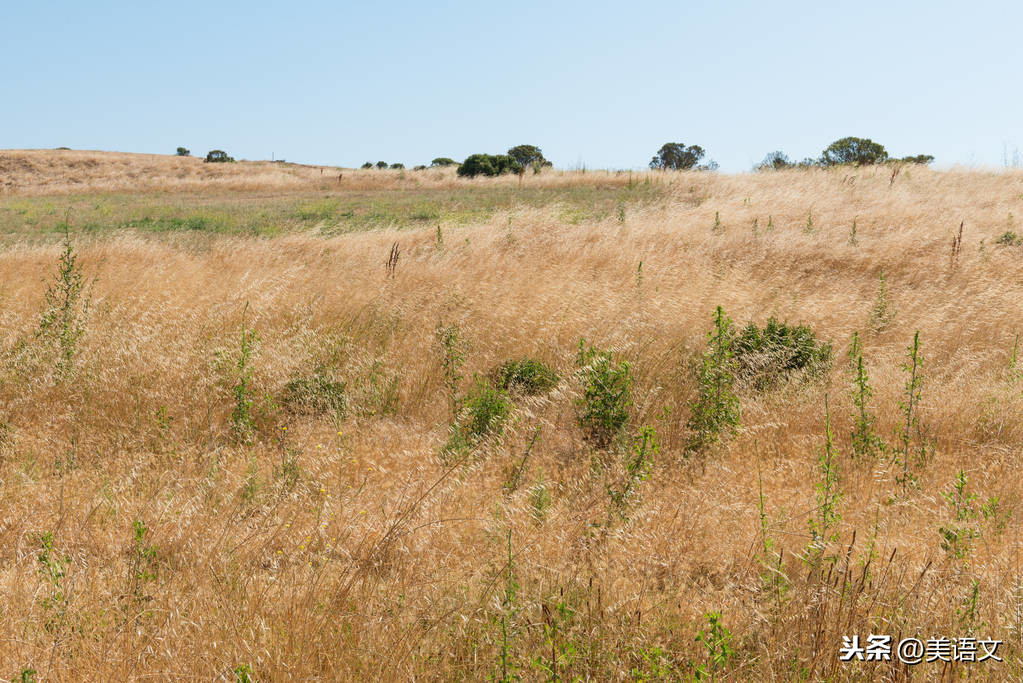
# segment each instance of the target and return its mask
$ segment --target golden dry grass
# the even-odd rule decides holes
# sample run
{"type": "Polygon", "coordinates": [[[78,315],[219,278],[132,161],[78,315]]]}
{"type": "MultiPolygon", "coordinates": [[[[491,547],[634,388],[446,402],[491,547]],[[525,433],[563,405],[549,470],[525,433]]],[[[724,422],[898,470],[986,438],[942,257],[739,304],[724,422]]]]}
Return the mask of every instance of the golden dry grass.
{"type": "Polygon", "coordinates": [[[33,333],[43,306],[41,277],[56,268],[57,247],[14,246],[0,254],[3,348],[0,561],[0,659],[9,677],[30,666],[51,680],[232,677],[235,666],[250,665],[255,679],[480,679],[501,674],[503,643],[512,672],[541,681],[547,666],[566,679],[685,679],[711,664],[697,634],[719,610],[735,652],[716,674],[728,680],[859,680],[907,677],[1019,678],[1023,624],[1018,522],[1023,446],[1023,382],[1007,369],[1023,313],[1022,249],[993,243],[1023,211],[1023,174],[941,173],[914,168],[893,179],[888,169],[674,176],[665,201],[598,222],[565,223],[547,208],[507,211],[478,226],[420,230],[252,239],[175,235],[157,241],[122,232],[77,242],[81,266],[96,282],[73,378],[55,379],[50,351],[33,333]],[[824,381],[742,393],[742,430],[719,448],[687,458],[685,422],[697,391],[693,371],[717,304],[739,323],[776,317],[806,324],[835,344],[836,361],[824,381]],[[653,425],[662,446],[625,519],[608,525],[608,484],[621,479],[621,455],[586,443],[574,417],[581,386],[572,361],[580,336],[629,360],[635,375],[630,431],[653,425]],[[555,365],[564,379],[547,397],[517,398],[507,432],[453,465],[440,457],[451,417],[436,329],[454,324],[468,344],[462,389],[503,360],[533,355],[555,365]],[[851,405],[844,355],[853,330],[862,331],[879,434],[893,442],[906,376],[900,367],[916,329],[926,358],[920,417],[934,451],[914,466],[920,481],[904,493],[891,460],[850,460],[851,405]],[[1004,638],[1004,664],[945,665],[839,664],[841,635],[960,636],[1004,638]],[[824,394],[829,395],[842,494],[834,563],[806,563],[824,440],[824,394]],[[342,420],[290,412],[280,403],[286,383],[321,366],[346,382],[350,414],[342,420]],[[994,518],[968,522],[981,532],[964,558],[954,558],[940,548],[939,528],[955,524],[944,496],[961,468],[981,502],[998,497],[994,518]],[[242,317],[260,339],[252,360],[256,437],[244,446],[231,433],[242,317]],[[897,314],[880,334],[867,330],[882,268],[897,314]],[[42,533],[53,532],[53,556],[69,558],[64,576],[50,580],[39,557],[42,533]],[[134,520],[145,521],[152,559],[141,557],[131,535],[134,520]],[[517,491],[503,488],[540,428],[517,491]],[[952,269],[949,244],[964,219],[962,255],[952,269]],[[551,499],[543,521],[534,512],[540,480],[551,499]],[[383,265],[394,242],[402,249],[393,279],[383,265]],[[759,508],[761,481],[769,549],[765,552],[759,508]],[[508,600],[509,538],[516,591],[508,600]],[[965,608],[974,580],[979,587],[975,611],[965,608]],[[854,218],[859,243],[848,243],[854,218]]]}
{"type": "MultiPolygon", "coordinates": [[[[174,192],[180,193],[271,192],[398,190],[403,189],[450,189],[464,187],[465,182],[457,179],[454,167],[413,170],[368,170],[263,161],[240,161],[236,163],[205,163],[204,158],[78,150],[0,150],[0,196],[41,196],[95,193],[174,192]]],[[[598,181],[625,184],[629,178],[628,173],[599,171],[586,174],[561,171],[547,171],[541,176],[527,174],[520,179],[515,176],[476,179],[475,186],[529,186],[560,187],[591,184],[598,181]]]]}

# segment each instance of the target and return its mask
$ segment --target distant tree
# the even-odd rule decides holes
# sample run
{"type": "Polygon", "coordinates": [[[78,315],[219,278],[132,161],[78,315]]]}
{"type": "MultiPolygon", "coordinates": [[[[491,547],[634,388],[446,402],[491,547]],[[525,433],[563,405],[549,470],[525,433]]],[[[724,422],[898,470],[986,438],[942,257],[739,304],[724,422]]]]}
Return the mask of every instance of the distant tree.
{"type": "Polygon", "coordinates": [[[210,163],[221,163],[234,162],[235,159],[222,150],[212,150],[206,155],[205,162],[210,163]]]}
{"type": "Polygon", "coordinates": [[[670,142],[663,145],[655,156],[651,160],[649,165],[651,169],[670,170],[689,170],[695,168],[705,154],[705,150],[701,147],[696,145],[687,146],[682,143],[670,142]]]}
{"type": "Polygon", "coordinates": [[[443,157],[439,157],[432,160],[431,166],[438,167],[443,167],[457,165],[458,162],[450,158],[443,157]]]}
{"type": "Polygon", "coordinates": [[[904,163],[927,165],[934,161],[934,156],[921,154],[919,155],[903,157],[897,160],[904,163]]]}
{"type": "Polygon", "coordinates": [[[413,167],[414,172],[415,171],[419,171],[424,170],[428,167],[424,165],[417,165],[413,167]]]}
{"type": "Polygon", "coordinates": [[[821,166],[832,166],[846,164],[854,164],[859,166],[883,163],[889,159],[888,153],[882,145],[869,139],[853,137],[846,137],[834,142],[824,150],[820,162],[821,166]]]}
{"type": "Polygon", "coordinates": [[[372,162],[366,162],[360,167],[363,169],[372,169],[374,166],[372,162]]]}
{"type": "Polygon", "coordinates": [[[457,174],[463,177],[475,177],[479,175],[496,176],[506,173],[519,173],[523,167],[509,155],[472,154],[458,167],[457,174]]]}
{"type": "Polygon", "coordinates": [[[780,150],[768,153],[762,162],[755,167],[755,170],[763,171],[766,170],[779,170],[791,168],[796,165],[787,157],[785,153],[780,150]]]}
{"type": "Polygon", "coordinates": [[[391,169],[400,170],[404,169],[405,168],[404,164],[400,163],[393,163],[389,165],[391,169]]]}
{"type": "Polygon", "coordinates": [[[384,161],[378,161],[376,164],[376,168],[380,169],[384,169],[388,168],[388,163],[384,161]]]}
{"type": "Polygon", "coordinates": [[[176,151],[176,155],[179,156],[189,156],[191,151],[186,148],[182,147],[178,147],[176,151]]]}
{"type": "Polygon", "coordinates": [[[552,163],[544,157],[540,148],[534,145],[518,145],[508,150],[508,155],[514,159],[521,167],[532,167],[535,172],[539,172],[541,168],[552,166],[552,163]]]}

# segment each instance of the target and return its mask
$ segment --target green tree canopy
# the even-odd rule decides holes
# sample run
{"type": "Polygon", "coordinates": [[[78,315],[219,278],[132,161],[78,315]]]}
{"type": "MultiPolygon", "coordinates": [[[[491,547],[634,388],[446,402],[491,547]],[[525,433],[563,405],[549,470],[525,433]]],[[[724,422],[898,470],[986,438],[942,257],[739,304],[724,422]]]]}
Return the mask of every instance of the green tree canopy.
{"type": "Polygon", "coordinates": [[[540,148],[534,145],[518,145],[508,150],[508,156],[512,157],[521,167],[532,167],[535,169],[553,165],[546,159],[545,159],[540,148]]]}
{"type": "Polygon", "coordinates": [[[649,163],[651,169],[670,170],[689,170],[695,168],[705,154],[705,150],[697,145],[686,146],[684,143],[670,142],[663,145],[649,163]]]}
{"type": "Polygon", "coordinates": [[[223,150],[210,150],[206,156],[205,161],[209,163],[220,163],[233,162],[236,160],[231,157],[223,150]]]}
{"type": "Polygon", "coordinates": [[[479,175],[495,176],[507,173],[518,173],[522,168],[520,164],[509,155],[473,154],[466,158],[457,170],[458,175],[464,177],[475,177],[479,175]]]}
{"type": "Polygon", "coordinates": [[[883,163],[889,160],[888,153],[882,145],[866,138],[846,137],[834,142],[824,150],[820,162],[823,167],[845,164],[868,165],[883,163]]]}
{"type": "Polygon", "coordinates": [[[444,157],[439,157],[431,160],[431,166],[438,167],[444,167],[448,166],[457,165],[457,162],[450,158],[444,157]]]}

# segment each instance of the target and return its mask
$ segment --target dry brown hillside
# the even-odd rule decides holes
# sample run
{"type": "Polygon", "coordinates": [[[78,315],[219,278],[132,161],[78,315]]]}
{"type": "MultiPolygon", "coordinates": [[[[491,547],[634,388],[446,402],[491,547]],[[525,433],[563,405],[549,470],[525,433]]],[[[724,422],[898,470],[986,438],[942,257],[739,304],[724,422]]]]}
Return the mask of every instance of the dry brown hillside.
{"type": "MultiPolygon", "coordinates": [[[[249,670],[253,680],[689,680],[796,680],[1019,679],[1023,674],[1023,595],[1019,519],[1023,498],[1023,360],[1014,344],[1023,327],[1023,215],[1023,174],[868,168],[750,174],[639,174],[630,184],[602,190],[603,173],[526,176],[523,183],[573,183],[610,208],[597,214],[562,204],[512,204],[470,216],[441,212],[427,220],[345,233],[332,231],[354,200],[339,191],[306,230],[267,236],[114,227],[70,234],[75,262],[58,286],[62,248],[17,232],[0,262],[0,677],[35,668],[46,680],[221,679],[249,670]],[[832,348],[831,363],[790,373],[767,347],[752,366],[776,371],[774,384],[737,376],[733,355],[707,356],[717,305],[733,322],[733,333],[770,318],[805,325],[832,348]],[[1000,638],[1002,662],[839,662],[842,636],[1000,638]],[[495,368],[521,358],[544,362],[557,376],[530,396],[520,384],[503,394],[495,368]],[[856,366],[848,357],[854,332],[861,342],[872,450],[854,448],[856,366]],[[730,382],[739,404],[738,426],[710,439],[706,427],[730,382]],[[625,422],[601,433],[592,419],[618,408],[625,422]],[[581,339],[607,356],[579,356],[581,339]],[[919,331],[916,373],[908,350],[919,331]],[[659,191],[631,199],[648,184],[659,191]]],[[[3,152],[0,161],[20,179],[42,173],[33,191],[72,191],[41,169],[93,162],[94,190],[129,187],[146,168],[184,189],[212,182],[318,183],[314,169],[110,155],[3,152]]],[[[11,215],[31,214],[47,202],[17,198],[6,203],[11,215]]],[[[517,179],[500,179],[500,190],[517,197],[517,179]]],[[[372,201],[395,200],[385,188],[372,201]]]]}
{"type": "MultiPolygon", "coordinates": [[[[329,166],[317,166],[265,161],[239,161],[235,163],[204,163],[204,158],[94,151],[59,150],[0,150],[0,195],[35,196],[99,193],[181,193],[348,191],[407,189],[451,189],[459,186],[454,168],[434,168],[418,171],[345,169],[329,166]]],[[[558,186],[584,184],[596,178],[607,177],[606,173],[577,174],[549,171],[541,179],[528,175],[521,180],[513,176],[494,179],[478,179],[476,185],[530,185],[558,186]]]]}

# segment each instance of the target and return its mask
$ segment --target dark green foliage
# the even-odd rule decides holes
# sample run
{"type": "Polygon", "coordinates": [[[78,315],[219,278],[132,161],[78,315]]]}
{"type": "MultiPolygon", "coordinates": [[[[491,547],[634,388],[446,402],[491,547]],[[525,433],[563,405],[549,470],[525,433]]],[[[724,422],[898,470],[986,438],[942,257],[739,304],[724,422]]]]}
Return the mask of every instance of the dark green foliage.
{"type": "Polygon", "coordinates": [[[363,165],[362,163],[361,169],[368,170],[368,169],[372,169],[375,165],[371,162],[366,161],[363,165]]]}
{"type": "Polygon", "coordinates": [[[577,360],[583,379],[583,397],[575,401],[578,411],[577,420],[587,439],[601,447],[607,447],[618,437],[629,418],[629,410],[632,405],[631,394],[631,365],[627,362],[615,362],[612,350],[597,350],[587,346],[581,338],[577,360]]]}
{"type": "Polygon", "coordinates": [[[931,155],[920,154],[919,155],[903,157],[897,160],[904,163],[927,165],[934,161],[934,157],[931,155]]]}
{"type": "Polygon", "coordinates": [[[186,148],[182,147],[178,147],[176,151],[176,155],[179,156],[189,156],[191,151],[186,148]]]}
{"type": "Polygon", "coordinates": [[[844,164],[869,165],[883,163],[889,159],[889,155],[883,146],[869,139],[854,137],[846,137],[834,142],[824,150],[820,162],[821,166],[831,166],[844,164]]]}
{"type": "Polygon", "coordinates": [[[296,413],[319,415],[329,414],[342,419],[347,411],[346,384],[332,378],[324,368],[318,368],[312,375],[296,377],[285,385],[281,401],[282,405],[296,413]]]}
{"type": "Polygon", "coordinates": [[[651,160],[649,165],[651,169],[668,170],[690,170],[696,167],[705,154],[705,150],[701,147],[696,145],[687,146],[683,143],[670,142],[663,145],[655,156],[651,160]]]}
{"type": "Polygon", "coordinates": [[[540,148],[533,145],[518,145],[508,150],[508,155],[512,158],[523,168],[530,167],[537,173],[543,168],[552,166],[551,162],[545,159],[540,148]]]}
{"type": "Polygon", "coordinates": [[[762,162],[755,167],[755,170],[761,171],[770,170],[780,170],[793,168],[797,165],[789,159],[785,153],[779,150],[767,154],[762,162]]]}
{"type": "Polygon", "coordinates": [[[995,240],[996,244],[1004,246],[1019,246],[1023,245],[1023,239],[1014,232],[1012,231],[1006,231],[995,240]]]}
{"type": "Polygon", "coordinates": [[[505,392],[490,385],[488,381],[477,377],[475,386],[464,401],[464,414],[463,427],[466,433],[471,439],[480,440],[488,436],[500,434],[511,411],[512,405],[505,392]]]}
{"type": "Polygon", "coordinates": [[[726,433],[734,432],[739,423],[740,415],[739,400],[733,389],[737,368],[733,352],[735,336],[731,321],[719,305],[714,314],[714,328],[707,336],[708,349],[697,372],[698,396],[692,407],[687,427],[690,433],[685,450],[691,454],[701,451],[719,442],[726,433]]]}
{"type": "Polygon", "coordinates": [[[517,360],[508,360],[496,368],[491,373],[496,386],[506,391],[523,393],[529,395],[536,395],[544,393],[555,387],[559,380],[559,376],[551,367],[539,360],[528,358],[524,358],[517,360]]]}
{"type": "Polygon", "coordinates": [[[450,166],[457,165],[456,161],[450,158],[444,157],[439,157],[432,160],[430,165],[434,167],[445,167],[450,166]]]}
{"type": "Polygon", "coordinates": [[[506,173],[519,173],[523,168],[510,155],[472,154],[457,169],[458,176],[471,178],[479,175],[496,176],[506,173]]]}
{"type": "Polygon", "coordinates": [[[234,162],[235,159],[222,150],[210,150],[206,156],[205,162],[210,163],[227,163],[234,162]]]}
{"type": "Polygon", "coordinates": [[[88,287],[71,240],[69,227],[65,221],[64,228],[63,249],[53,281],[48,285],[45,294],[46,307],[40,319],[37,337],[53,343],[58,353],[56,364],[57,378],[63,378],[72,374],[79,341],[84,333],[88,319],[91,299],[91,287],[88,287]]]}
{"type": "Polygon", "coordinates": [[[737,378],[759,390],[769,388],[791,373],[802,372],[807,376],[818,376],[828,368],[832,358],[832,345],[828,342],[818,342],[812,329],[806,325],[791,326],[770,317],[762,329],[751,321],[731,345],[735,360],[737,378]]]}
{"type": "Polygon", "coordinates": [[[417,165],[413,167],[414,172],[415,171],[420,171],[424,170],[428,167],[424,165],[417,165]]]}
{"type": "Polygon", "coordinates": [[[477,376],[475,385],[461,403],[462,407],[458,420],[451,428],[449,439],[443,449],[443,455],[464,453],[491,436],[501,435],[512,409],[512,404],[505,391],[495,388],[487,380],[477,376]]]}
{"type": "Polygon", "coordinates": [[[869,409],[868,404],[873,395],[864,363],[862,348],[858,332],[854,332],[848,356],[850,363],[850,376],[853,384],[851,394],[855,410],[853,418],[854,426],[851,436],[853,458],[864,457],[877,457],[886,452],[886,445],[874,430],[875,417],[869,409]]]}
{"type": "Polygon", "coordinates": [[[378,161],[376,164],[376,168],[383,170],[384,169],[388,168],[388,163],[384,161],[378,161]]]}
{"type": "Polygon", "coordinates": [[[390,164],[390,169],[395,170],[401,170],[405,168],[404,164],[400,163],[394,163],[390,164]]]}

